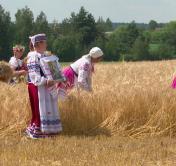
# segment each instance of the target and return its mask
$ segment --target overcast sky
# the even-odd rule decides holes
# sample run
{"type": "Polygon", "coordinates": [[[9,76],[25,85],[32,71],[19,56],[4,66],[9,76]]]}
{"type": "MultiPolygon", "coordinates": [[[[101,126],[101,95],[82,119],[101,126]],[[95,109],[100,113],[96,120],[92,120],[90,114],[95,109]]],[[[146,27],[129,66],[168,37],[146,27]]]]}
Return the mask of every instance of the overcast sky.
{"type": "Polygon", "coordinates": [[[39,11],[44,11],[47,16],[49,23],[55,19],[61,22],[65,18],[70,16],[71,12],[78,12],[81,6],[84,6],[87,10],[93,14],[96,19],[100,16],[104,18],[108,17],[114,22],[130,22],[134,20],[137,22],[144,22],[146,23],[153,19],[159,22],[168,22],[176,19],[176,0],[0,0],[0,4],[2,5],[5,10],[10,12],[12,20],[16,17],[14,16],[17,10],[27,6],[33,11],[35,17],[41,12],[39,11]]]}

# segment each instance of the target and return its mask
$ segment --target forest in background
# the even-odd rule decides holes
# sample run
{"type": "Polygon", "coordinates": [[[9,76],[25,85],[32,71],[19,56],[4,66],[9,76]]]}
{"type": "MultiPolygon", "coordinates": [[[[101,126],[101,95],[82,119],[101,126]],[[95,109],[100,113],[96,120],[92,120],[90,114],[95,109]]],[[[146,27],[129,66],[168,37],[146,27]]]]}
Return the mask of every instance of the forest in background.
{"type": "Polygon", "coordinates": [[[30,8],[26,7],[17,10],[14,21],[11,20],[10,12],[6,11],[0,4],[0,60],[8,60],[12,55],[12,47],[17,44],[23,44],[26,48],[24,57],[29,50],[28,48],[29,36],[39,33],[44,33],[47,35],[48,45],[48,49],[60,57],[60,61],[67,62],[73,61],[78,58],[87,53],[91,47],[98,46],[104,51],[104,61],[133,61],[173,59],[176,57],[176,20],[168,23],[158,23],[154,20],[152,20],[148,23],[137,23],[133,21],[129,23],[114,23],[108,18],[105,19],[100,16],[97,21],[94,16],[83,7],[81,7],[78,13],[71,12],[70,17],[65,19],[59,23],[56,19],[49,23],[46,15],[42,10],[34,20],[34,15],[30,8]]]}

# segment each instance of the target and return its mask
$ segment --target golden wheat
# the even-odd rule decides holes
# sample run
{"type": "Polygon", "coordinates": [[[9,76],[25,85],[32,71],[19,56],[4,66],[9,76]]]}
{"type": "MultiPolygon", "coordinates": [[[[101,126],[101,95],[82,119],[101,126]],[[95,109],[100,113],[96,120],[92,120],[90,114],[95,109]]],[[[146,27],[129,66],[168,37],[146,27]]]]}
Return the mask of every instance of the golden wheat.
{"type": "MultiPolygon", "coordinates": [[[[159,136],[175,136],[176,132],[176,91],[170,88],[172,77],[176,65],[176,61],[163,61],[161,62],[148,62],[99,64],[96,68],[96,72],[93,77],[93,93],[88,93],[82,92],[78,95],[77,91],[72,91],[66,101],[59,101],[59,108],[61,113],[61,117],[64,129],[64,134],[73,134],[77,135],[81,134],[94,135],[100,134],[111,135],[116,135],[132,137],[159,136]]],[[[0,87],[1,91],[0,96],[0,104],[1,108],[0,113],[0,136],[2,137],[13,134],[20,135],[24,130],[30,119],[30,108],[27,91],[27,86],[23,83],[12,86],[4,83],[0,83],[0,87]]]]}

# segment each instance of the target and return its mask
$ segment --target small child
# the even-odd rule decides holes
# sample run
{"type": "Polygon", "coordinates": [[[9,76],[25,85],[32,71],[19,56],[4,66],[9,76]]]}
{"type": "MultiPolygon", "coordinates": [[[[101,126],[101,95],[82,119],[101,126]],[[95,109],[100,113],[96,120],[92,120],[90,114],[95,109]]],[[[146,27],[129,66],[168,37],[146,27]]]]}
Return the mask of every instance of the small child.
{"type": "Polygon", "coordinates": [[[21,76],[25,76],[27,73],[25,69],[23,67],[23,61],[21,59],[25,49],[24,46],[19,45],[15,45],[13,48],[13,52],[14,56],[12,57],[11,58],[9,62],[10,66],[13,71],[13,76],[14,76],[11,81],[11,83],[16,83],[18,82],[18,78],[21,76]]]}
{"type": "Polygon", "coordinates": [[[53,80],[49,79],[49,71],[48,73],[44,70],[41,62],[46,62],[45,58],[49,58],[45,55],[45,53],[47,46],[47,38],[45,34],[37,34],[35,35],[30,37],[30,43],[32,43],[33,49],[34,50],[30,49],[30,51],[28,54],[27,64],[28,74],[28,90],[31,108],[31,115],[32,113],[31,121],[28,127],[27,128],[26,133],[29,137],[34,139],[41,138],[45,138],[59,134],[62,130],[62,124],[60,118],[58,107],[58,99],[52,97],[48,88],[53,86],[56,82],[53,80]]]}

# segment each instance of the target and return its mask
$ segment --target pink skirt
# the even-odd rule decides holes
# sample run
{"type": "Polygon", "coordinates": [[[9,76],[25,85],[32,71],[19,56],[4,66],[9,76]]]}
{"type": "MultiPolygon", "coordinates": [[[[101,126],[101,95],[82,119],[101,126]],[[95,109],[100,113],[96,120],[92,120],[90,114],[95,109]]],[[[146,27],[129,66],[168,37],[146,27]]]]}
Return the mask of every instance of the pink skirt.
{"type": "Polygon", "coordinates": [[[176,77],[175,77],[172,82],[172,85],[171,85],[173,89],[176,89],[176,77]]]}
{"type": "Polygon", "coordinates": [[[74,79],[75,75],[73,69],[70,67],[68,67],[64,69],[63,72],[64,76],[65,76],[67,81],[66,82],[66,89],[72,89],[74,86],[74,79]]]}
{"type": "Polygon", "coordinates": [[[70,67],[66,67],[63,71],[63,73],[66,79],[66,82],[64,83],[58,83],[57,88],[58,95],[61,99],[65,99],[67,94],[68,90],[70,90],[74,87],[74,83],[75,79],[74,81],[75,77],[75,74],[72,68],[70,67]]]}

